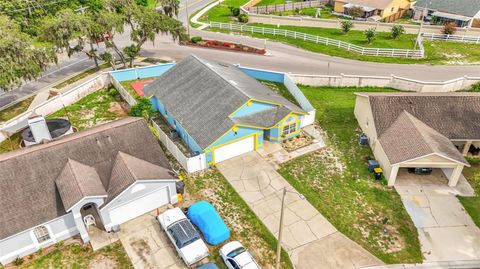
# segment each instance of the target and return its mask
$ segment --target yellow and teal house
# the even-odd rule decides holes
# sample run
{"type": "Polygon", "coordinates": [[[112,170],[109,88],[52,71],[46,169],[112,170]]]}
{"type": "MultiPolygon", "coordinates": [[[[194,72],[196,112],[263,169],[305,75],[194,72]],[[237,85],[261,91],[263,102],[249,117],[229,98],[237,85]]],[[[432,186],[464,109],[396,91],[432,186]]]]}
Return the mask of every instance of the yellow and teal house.
{"type": "Polygon", "coordinates": [[[145,96],[150,96],[154,108],[159,111],[169,124],[188,147],[192,154],[205,154],[207,163],[211,165],[251,151],[262,149],[264,141],[280,142],[298,135],[301,129],[302,122],[307,114],[303,109],[283,97],[233,65],[210,61],[191,55],[172,67],[143,89],[145,96]]]}

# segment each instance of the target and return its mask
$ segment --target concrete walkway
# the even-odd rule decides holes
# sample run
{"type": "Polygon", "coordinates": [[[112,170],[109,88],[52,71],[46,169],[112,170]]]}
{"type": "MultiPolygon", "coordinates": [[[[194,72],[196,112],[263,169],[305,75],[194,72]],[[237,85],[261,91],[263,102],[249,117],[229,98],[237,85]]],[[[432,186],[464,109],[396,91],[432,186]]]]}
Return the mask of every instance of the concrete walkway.
{"type": "MultiPolygon", "coordinates": [[[[292,193],[287,193],[285,202],[286,206],[284,218],[283,245],[297,269],[310,268],[357,268],[384,264],[360,246],[346,237],[335,229],[308,201],[300,199],[299,195],[292,193]]],[[[282,190],[285,186],[290,190],[294,190],[282,176],[266,161],[256,152],[251,152],[222,162],[217,165],[220,171],[232,185],[249,206],[276,237],[278,233],[282,190]]]]}
{"type": "Polygon", "coordinates": [[[433,182],[426,184],[415,183],[414,179],[420,176],[410,175],[413,180],[403,179],[397,182],[395,188],[400,195],[403,203],[418,230],[422,251],[426,262],[451,261],[480,260],[480,230],[475,224],[455,195],[468,194],[464,191],[469,189],[465,187],[466,180],[462,178],[458,189],[447,186],[440,178],[437,183],[433,182]]]}

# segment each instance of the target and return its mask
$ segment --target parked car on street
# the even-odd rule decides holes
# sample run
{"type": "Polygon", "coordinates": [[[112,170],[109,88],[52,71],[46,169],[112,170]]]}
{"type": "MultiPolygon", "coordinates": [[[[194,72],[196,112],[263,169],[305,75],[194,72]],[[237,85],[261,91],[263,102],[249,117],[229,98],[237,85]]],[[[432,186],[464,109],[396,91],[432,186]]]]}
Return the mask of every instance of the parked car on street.
{"type": "Polygon", "coordinates": [[[256,262],[252,256],[244,246],[238,241],[233,241],[226,244],[220,248],[219,253],[223,261],[229,269],[260,269],[259,265],[256,262]]]}
{"type": "Polygon", "coordinates": [[[209,252],[207,246],[200,236],[200,235],[185,215],[180,208],[173,208],[166,211],[158,216],[157,219],[160,223],[162,229],[166,231],[168,237],[175,247],[182,260],[189,266],[209,256],[209,252]]]}

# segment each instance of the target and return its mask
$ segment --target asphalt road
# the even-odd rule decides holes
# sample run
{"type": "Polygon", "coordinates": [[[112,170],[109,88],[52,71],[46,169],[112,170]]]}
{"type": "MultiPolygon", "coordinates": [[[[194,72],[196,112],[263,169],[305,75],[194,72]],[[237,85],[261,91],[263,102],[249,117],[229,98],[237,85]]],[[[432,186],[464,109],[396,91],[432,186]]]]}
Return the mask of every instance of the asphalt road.
{"type": "MultiPolygon", "coordinates": [[[[192,53],[205,58],[251,67],[302,74],[322,74],[337,75],[341,74],[358,75],[387,76],[393,74],[399,76],[427,81],[443,81],[467,75],[472,76],[480,76],[480,66],[442,66],[387,64],[357,61],[309,52],[284,44],[276,42],[266,42],[261,39],[189,29],[191,35],[204,36],[204,38],[235,42],[256,47],[266,48],[270,55],[266,56],[247,54],[184,46],[173,43],[168,36],[159,36],[155,42],[146,44],[142,54],[146,56],[168,58],[178,61],[192,53]]],[[[44,76],[36,81],[30,82],[15,90],[0,96],[0,109],[17,99],[41,90],[66,77],[93,67],[93,61],[88,59],[82,52],[70,58],[63,61],[46,72],[44,76]]],[[[189,15],[207,5],[212,0],[189,0],[189,15]]],[[[129,44],[129,32],[127,28],[125,33],[116,36],[116,42],[120,47],[129,44]]],[[[186,17],[185,0],[181,0],[181,7],[179,19],[186,24],[186,17]]]]}

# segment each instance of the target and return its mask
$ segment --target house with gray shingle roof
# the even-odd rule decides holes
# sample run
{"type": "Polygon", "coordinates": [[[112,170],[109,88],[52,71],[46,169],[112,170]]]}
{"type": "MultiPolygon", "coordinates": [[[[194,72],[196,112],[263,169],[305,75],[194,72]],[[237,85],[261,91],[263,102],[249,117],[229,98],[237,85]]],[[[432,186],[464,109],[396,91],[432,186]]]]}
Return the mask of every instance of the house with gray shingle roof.
{"type": "Polygon", "coordinates": [[[235,66],[203,59],[191,55],[186,58],[167,71],[143,89],[145,95],[150,97],[154,106],[162,115],[188,147],[193,154],[205,153],[208,164],[214,164],[250,151],[262,148],[264,140],[277,142],[297,136],[302,128],[302,120],[307,113],[297,105],[289,101],[235,66]]]}
{"type": "Polygon", "coordinates": [[[163,152],[143,118],[127,118],[55,139],[49,142],[13,151],[0,155],[0,263],[5,264],[19,257],[24,256],[78,234],[85,243],[89,241],[88,229],[89,225],[108,231],[121,224],[166,204],[177,202],[176,189],[176,179],[163,152]]]}
{"type": "Polygon", "coordinates": [[[443,24],[446,22],[455,22],[458,27],[480,27],[480,1],[476,0],[417,0],[414,5],[415,14],[414,19],[421,19],[423,13],[425,10],[425,17],[432,22],[439,24],[443,24]]]}
{"type": "Polygon", "coordinates": [[[356,98],[355,115],[362,130],[368,137],[369,143],[388,180],[389,186],[393,186],[400,175],[413,168],[424,168],[441,169],[448,181],[448,185],[455,186],[461,176],[463,168],[470,165],[463,156],[470,155],[478,155],[480,151],[480,93],[378,93],[358,92],[356,98]]]}

